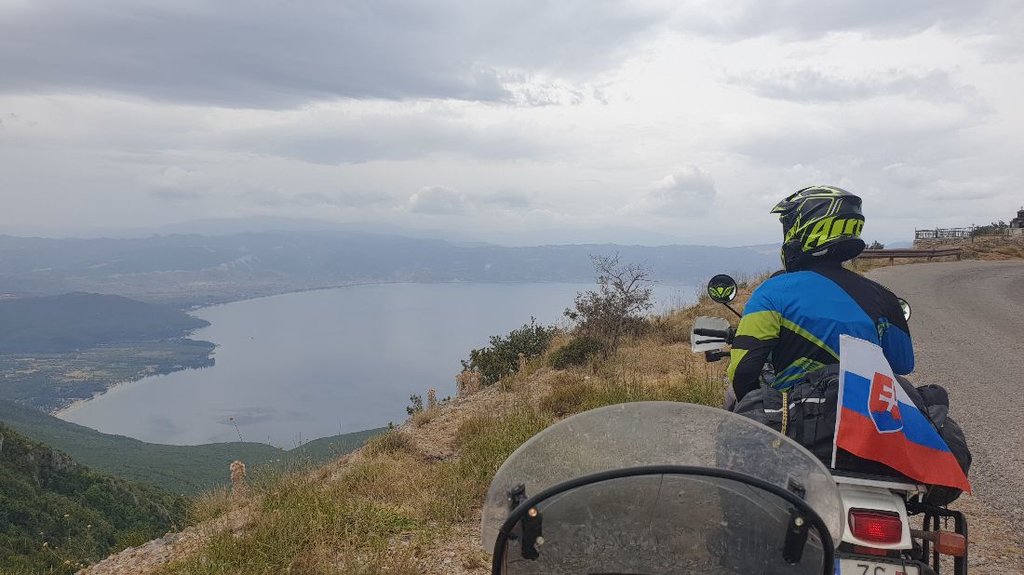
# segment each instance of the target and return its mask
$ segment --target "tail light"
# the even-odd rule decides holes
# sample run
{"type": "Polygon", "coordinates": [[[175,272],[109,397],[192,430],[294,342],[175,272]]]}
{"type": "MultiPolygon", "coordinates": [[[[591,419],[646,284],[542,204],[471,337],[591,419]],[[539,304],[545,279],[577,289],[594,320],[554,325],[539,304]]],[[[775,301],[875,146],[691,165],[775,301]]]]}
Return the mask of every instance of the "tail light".
{"type": "Polygon", "coordinates": [[[899,513],[871,510],[851,509],[849,513],[849,521],[852,533],[856,538],[866,542],[885,544],[899,543],[902,539],[903,525],[899,513]]]}

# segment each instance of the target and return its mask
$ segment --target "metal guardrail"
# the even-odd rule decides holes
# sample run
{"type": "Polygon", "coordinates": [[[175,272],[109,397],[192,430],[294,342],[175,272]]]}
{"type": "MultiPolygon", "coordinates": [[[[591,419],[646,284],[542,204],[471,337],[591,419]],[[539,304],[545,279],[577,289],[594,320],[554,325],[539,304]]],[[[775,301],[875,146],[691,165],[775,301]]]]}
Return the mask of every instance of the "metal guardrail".
{"type": "Polygon", "coordinates": [[[891,264],[898,258],[925,258],[931,262],[933,258],[942,257],[956,257],[957,261],[961,260],[962,252],[961,248],[945,248],[941,249],[866,249],[857,257],[861,259],[889,259],[891,264]]]}
{"type": "Polygon", "coordinates": [[[1011,228],[1005,227],[981,226],[974,226],[965,228],[953,228],[919,229],[915,230],[915,239],[939,239],[962,238],[971,238],[983,236],[1006,236],[1014,233],[1011,228]]]}

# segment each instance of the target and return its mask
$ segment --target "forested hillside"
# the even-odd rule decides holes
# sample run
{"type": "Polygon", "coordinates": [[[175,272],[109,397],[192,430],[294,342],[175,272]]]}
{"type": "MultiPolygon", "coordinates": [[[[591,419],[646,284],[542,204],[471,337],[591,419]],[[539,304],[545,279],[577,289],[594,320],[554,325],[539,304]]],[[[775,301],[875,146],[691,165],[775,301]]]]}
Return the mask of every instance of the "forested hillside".
{"type": "Polygon", "coordinates": [[[141,486],[94,472],[78,464],[66,454],[26,438],[0,423],[0,571],[7,570],[18,573],[70,573],[115,551],[150,540],[172,529],[181,527],[185,516],[185,499],[154,488],[141,486]]]}
{"type": "Polygon", "coordinates": [[[205,326],[209,323],[169,306],[141,302],[118,296],[86,293],[70,293],[52,296],[0,299],[0,399],[11,400],[50,412],[56,411],[80,399],[89,399],[117,384],[136,380],[146,376],[212,366],[215,344],[186,338],[192,330],[205,326]]]}
{"type": "Polygon", "coordinates": [[[210,324],[174,308],[145,303],[117,296],[85,293],[71,293],[52,296],[0,300],[0,354],[23,353],[59,353],[117,343],[160,340],[185,336],[191,331],[210,324]]]}
{"type": "Polygon", "coordinates": [[[262,443],[238,442],[187,446],[154,444],[127,437],[107,434],[54,417],[37,410],[0,400],[0,420],[25,435],[71,454],[75,459],[92,468],[127,479],[160,487],[177,493],[192,494],[222,486],[228,482],[228,465],[236,459],[244,461],[253,470],[258,470],[262,465],[316,463],[347,453],[363,445],[367,439],[384,430],[369,430],[319,439],[290,450],[285,450],[262,443]]]}

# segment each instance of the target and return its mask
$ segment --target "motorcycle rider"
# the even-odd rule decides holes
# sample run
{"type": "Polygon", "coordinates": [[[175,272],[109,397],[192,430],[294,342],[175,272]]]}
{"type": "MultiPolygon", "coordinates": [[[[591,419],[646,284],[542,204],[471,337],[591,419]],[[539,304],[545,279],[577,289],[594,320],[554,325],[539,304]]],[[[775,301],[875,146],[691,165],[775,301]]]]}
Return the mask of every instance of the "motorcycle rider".
{"type": "Polygon", "coordinates": [[[914,370],[914,354],[909,329],[898,299],[886,288],[842,266],[842,262],[855,257],[866,247],[860,236],[864,221],[860,197],[837,187],[819,185],[801,189],[778,203],[770,213],[779,214],[784,236],[781,254],[785,272],[768,279],[757,288],[746,305],[736,333],[727,374],[737,400],[759,387],[763,364],[770,362],[775,369],[774,388],[784,391],[796,384],[808,373],[839,362],[839,335],[846,334],[879,344],[896,375],[905,375],[914,370]]]}

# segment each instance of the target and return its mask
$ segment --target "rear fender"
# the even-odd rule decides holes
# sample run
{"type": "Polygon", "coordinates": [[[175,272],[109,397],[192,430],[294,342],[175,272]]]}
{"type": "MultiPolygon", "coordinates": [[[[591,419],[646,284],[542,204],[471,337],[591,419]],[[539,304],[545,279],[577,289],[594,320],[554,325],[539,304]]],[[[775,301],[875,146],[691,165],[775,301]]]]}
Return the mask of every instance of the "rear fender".
{"type": "Polygon", "coordinates": [[[877,487],[839,483],[838,485],[844,508],[844,513],[846,520],[842,542],[878,549],[893,550],[907,550],[913,547],[908,516],[905,502],[903,497],[888,489],[877,487]],[[853,536],[849,522],[849,515],[852,508],[898,513],[902,526],[901,540],[897,543],[885,544],[864,541],[853,536]]]}

